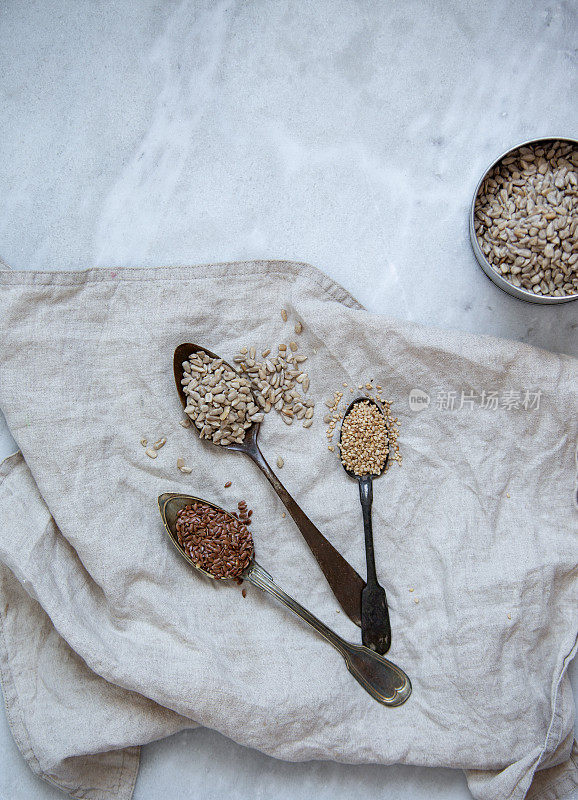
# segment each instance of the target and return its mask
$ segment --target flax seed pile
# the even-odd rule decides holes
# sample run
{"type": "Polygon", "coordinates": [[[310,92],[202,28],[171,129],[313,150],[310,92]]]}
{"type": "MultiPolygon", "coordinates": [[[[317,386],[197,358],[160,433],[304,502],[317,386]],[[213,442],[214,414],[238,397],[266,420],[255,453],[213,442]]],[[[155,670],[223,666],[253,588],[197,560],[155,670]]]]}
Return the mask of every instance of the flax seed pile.
{"type": "Polygon", "coordinates": [[[389,440],[385,417],[381,411],[373,402],[362,400],[354,405],[352,409],[347,413],[342,423],[340,443],[340,455],[342,463],[346,469],[359,476],[380,474],[388,458],[389,450],[389,440]]]}
{"type": "Polygon", "coordinates": [[[176,529],[179,544],[196,565],[218,579],[238,579],[251,561],[254,549],[252,536],[246,525],[250,514],[247,510],[246,503],[239,503],[239,514],[244,520],[201,502],[195,502],[181,509],[177,514],[176,529]]]}

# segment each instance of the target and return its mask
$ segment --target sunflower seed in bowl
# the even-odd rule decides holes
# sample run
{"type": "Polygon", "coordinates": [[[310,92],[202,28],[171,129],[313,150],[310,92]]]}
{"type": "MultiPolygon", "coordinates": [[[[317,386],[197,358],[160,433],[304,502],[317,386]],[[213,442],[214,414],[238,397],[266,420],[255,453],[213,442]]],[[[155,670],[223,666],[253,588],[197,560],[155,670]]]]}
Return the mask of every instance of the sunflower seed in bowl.
{"type": "Polygon", "coordinates": [[[537,303],[560,303],[578,298],[578,143],[575,139],[547,138],[527,142],[509,151],[494,162],[481,179],[475,192],[470,214],[470,236],[476,257],[485,272],[498,286],[514,296],[537,303]]]}

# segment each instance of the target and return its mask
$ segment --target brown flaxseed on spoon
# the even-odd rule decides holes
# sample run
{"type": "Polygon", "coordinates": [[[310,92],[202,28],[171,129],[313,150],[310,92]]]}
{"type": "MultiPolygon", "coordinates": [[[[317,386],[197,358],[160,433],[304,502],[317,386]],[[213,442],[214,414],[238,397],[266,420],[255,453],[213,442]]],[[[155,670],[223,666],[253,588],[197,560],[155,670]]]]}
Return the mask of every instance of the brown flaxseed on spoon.
{"type": "Polygon", "coordinates": [[[176,525],[177,538],[181,547],[196,565],[216,578],[222,579],[239,578],[252,559],[254,550],[253,539],[244,521],[202,502],[195,502],[181,509],[177,514],[176,525]]]}

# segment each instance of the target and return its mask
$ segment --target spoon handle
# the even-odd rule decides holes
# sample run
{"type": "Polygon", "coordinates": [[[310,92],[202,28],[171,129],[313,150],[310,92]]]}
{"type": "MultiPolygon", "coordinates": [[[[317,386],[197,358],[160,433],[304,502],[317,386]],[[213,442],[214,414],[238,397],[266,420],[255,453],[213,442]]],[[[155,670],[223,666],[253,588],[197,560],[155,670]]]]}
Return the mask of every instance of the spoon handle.
{"type": "Polygon", "coordinates": [[[366,559],[367,567],[367,584],[362,592],[361,604],[362,614],[362,641],[365,646],[382,654],[386,653],[391,645],[391,629],[386,595],[385,591],[377,579],[375,564],[371,511],[373,496],[373,485],[371,476],[367,475],[358,479],[364,526],[366,559]]]}
{"type": "Polygon", "coordinates": [[[367,583],[377,583],[377,579],[375,563],[372,524],[373,481],[371,476],[367,475],[359,478],[359,489],[362,508],[364,528],[365,546],[367,573],[367,583]]]}
{"type": "Polygon", "coordinates": [[[361,627],[361,595],[365,584],[362,578],[324,536],[307,516],[279,480],[263,456],[255,441],[251,448],[245,451],[261,469],[292,517],[319,565],[339,603],[347,615],[357,626],[361,627]]]}
{"type": "Polygon", "coordinates": [[[372,697],[383,705],[396,706],[403,704],[411,694],[411,684],[409,678],[399,667],[375,652],[363,646],[347,642],[278,586],[270,575],[260,565],[253,561],[242,576],[258,588],[272,595],[312,627],[338,650],[344,659],[348,670],[358,682],[372,697]]]}

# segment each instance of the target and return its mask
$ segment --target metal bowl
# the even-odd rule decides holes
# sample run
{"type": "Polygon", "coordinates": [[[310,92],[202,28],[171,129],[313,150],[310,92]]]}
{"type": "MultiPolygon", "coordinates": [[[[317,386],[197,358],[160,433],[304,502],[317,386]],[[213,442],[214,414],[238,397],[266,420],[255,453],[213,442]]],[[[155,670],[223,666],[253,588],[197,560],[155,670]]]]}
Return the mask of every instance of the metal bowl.
{"type": "Polygon", "coordinates": [[[472,200],[469,218],[470,239],[475,256],[480,265],[488,277],[500,288],[509,294],[525,301],[542,304],[552,304],[565,303],[578,299],[578,294],[572,294],[561,297],[538,295],[523,288],[516,287],[497,272],[485,256],[479,244],[475,229],[474,219],[476,199],[481,186],[490,171],[504,158],[512,154],[521,147],[551,141],[561,141],[570,143],[578,146],[578,139],[563,136],[547,136],[521,142],[503,153],[488,166],[477,183],[472,200]]]}

